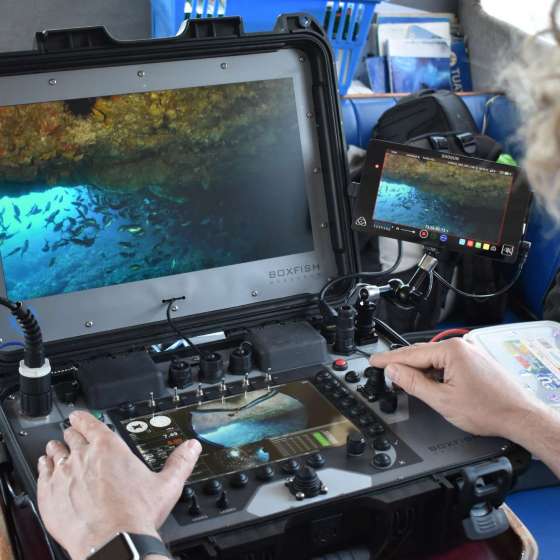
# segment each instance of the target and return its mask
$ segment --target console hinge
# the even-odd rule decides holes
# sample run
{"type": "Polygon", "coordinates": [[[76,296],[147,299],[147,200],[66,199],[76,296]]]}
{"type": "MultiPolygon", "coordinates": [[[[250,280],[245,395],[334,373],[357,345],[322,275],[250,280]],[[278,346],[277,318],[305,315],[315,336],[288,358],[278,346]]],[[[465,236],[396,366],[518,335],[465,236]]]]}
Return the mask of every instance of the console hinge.
{"type": "Polygon", "coordinates": [[[40,53],[49,53],[79,49],[84,49],[111,46],[118,43],[110,36],[105,27],[99,26],[78,28],[54,30],[44,30],[35,34],[35,38],[37,49],[40,53]]]}
{"type": "Polygon", "coordinates": [[[274,29],[275,32],[294,33],[305,31],[312,31],[321,35],[326,36],[325,30],[313,16],[305,13],[292,13],[290,14],[282,14],[277,18],[274,29]]]}
{"type": "Polygon", "coordinates": [[[241,17],[237,16],[231,16],[227,17],[189,19],[187,23],[186,28],[180,36],[182,38],[198,39],[203,38],[232,37],[241,37],[245,33],[241,17]]]}
{"type": "Polygon", "coordinates": [[[505,514],[501,509],[497,509],[504,501],[506,496],[512,485],[512,466],[509,460],[503,456],[498,459],[463,468],[460,477],[456,480],[456,485],[459,491],[459,497],[461,512],[464,517],[463,524],[466,536],[471,540],[481,540],[494,537],[504,532],[510,527],[505,514]]]}

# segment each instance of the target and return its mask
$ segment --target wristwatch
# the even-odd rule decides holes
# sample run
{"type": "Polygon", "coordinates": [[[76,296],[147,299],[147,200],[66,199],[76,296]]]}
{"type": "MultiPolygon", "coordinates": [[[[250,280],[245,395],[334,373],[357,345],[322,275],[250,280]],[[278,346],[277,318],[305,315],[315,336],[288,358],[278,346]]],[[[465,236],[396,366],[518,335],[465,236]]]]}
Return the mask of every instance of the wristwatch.
{"type": "Polygon", "coordinates": [[[142,560],[149,555],[159,555],[169,559],[171,558],[167,549],[163,542],[158,538],[148,535],[132,534],[124,532],[117,534],[109,541],[97,549],[92,550],[91,554],[87,558],[87,560],[142,560]]]}

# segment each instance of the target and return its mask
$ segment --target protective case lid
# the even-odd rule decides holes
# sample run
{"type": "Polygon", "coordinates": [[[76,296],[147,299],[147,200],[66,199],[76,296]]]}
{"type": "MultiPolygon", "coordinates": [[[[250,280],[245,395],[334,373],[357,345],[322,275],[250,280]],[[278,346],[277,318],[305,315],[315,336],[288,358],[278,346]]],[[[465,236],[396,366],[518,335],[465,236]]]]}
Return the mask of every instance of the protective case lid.
{"type": "MultiPolygon", "coordinates": [[[[356,255],[349,226],[346,158],[332,53],[320,25],[307,15],[280,15],[273,33],[244,34],[240,18],[193,20],[177,38],[129,42],[116,41],[102,28],[50,31],[37,34],[37,51],[0,55],[0,120],[11,144],[0,145],[0,181],[4,182],[2,203],[2,293],[27,301],[41,323],[46,341],[70,348],[149,337],[169,331],[165,323],[166,301],[174,298],[173,317],[190,334],[214,327],[224,328],[304,315],[314,308],[317,292],[330,276],[356,271],[356,255]]],[[[15,326],[5,314],[0,315],[0,336],[6,340],[20,337],[15,326]]]]}

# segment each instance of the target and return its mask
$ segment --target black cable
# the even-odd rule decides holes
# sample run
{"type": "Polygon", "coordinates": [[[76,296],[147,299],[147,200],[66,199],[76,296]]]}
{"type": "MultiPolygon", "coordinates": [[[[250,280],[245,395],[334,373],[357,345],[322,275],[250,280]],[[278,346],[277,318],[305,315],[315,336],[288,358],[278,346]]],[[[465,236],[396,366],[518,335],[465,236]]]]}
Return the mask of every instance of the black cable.
{"type": "Polygon", "coordinates": [[[20,325],[24,334],[24,364],[30,368],[40,368],[45,364],[44,349],[41,330],[33,314],[20,302],[13,302],[0,296],[0,304],[9,309],[20,325]]]}
{"type": "Polygon", "coordinates": [[[385,276],[390,274],[396,270],[400,264],[402,257],[402,244],[401,240],[398,240],[398,246],[397,257],[394,263],[388,269],[375,272],[361,272],[344,275],[336,278],[327,283],[321,290],[319,294],[319,305],[323,314],[326,310],[332,316],[332,309],[325,300],[328,291],[336,284],[346,280],[352,280],[366,278],[385,276]]]}
{"type": "Polygon", "coordinates": [[[205,355],[197,345],[191,341],[188,337],[183,334],[179,328],[175,325],[171,316],[171,309],[173,304],[181,298],[175,298],[168,301],[166,313],[167,321],[172,330],[182,339],[186,341],[188,344],[201,358],[205,355]]]}
{"type": "Polygon", "coordinates": [[[511,281],[503,287],[495,292],[484,294],[477,294],[466,292],[454,286],[436,271],[433,272],[434,276],[446,287],[461,296],[470,298],[483,300],[498,296],[510,290],[519,279],[521,275],[528,256],[529,250],[531,246],[530,242],[525,241],[521,243],[519,251],[519,262],[518,267],[511,281]]]}

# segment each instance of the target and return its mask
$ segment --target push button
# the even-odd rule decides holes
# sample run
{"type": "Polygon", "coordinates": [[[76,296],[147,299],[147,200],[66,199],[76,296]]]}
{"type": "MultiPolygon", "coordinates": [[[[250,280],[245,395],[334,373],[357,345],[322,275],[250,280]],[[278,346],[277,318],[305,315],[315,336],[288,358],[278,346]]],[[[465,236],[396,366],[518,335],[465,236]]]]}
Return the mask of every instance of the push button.
{"type": "Polygon", "coordinates": [[[334,361],[332,366],[335,371],[344,371],[348,368],[348,364],[346,360],[342,358],[339,358],[334,361]]]}
{"type": "Polygon", "coordinates": [[[385,453],[379,453],[374,456],[373,463],[375,467],[383,469],[389,467],[391,463],[391,460],[389,456],[385,453]]]}

